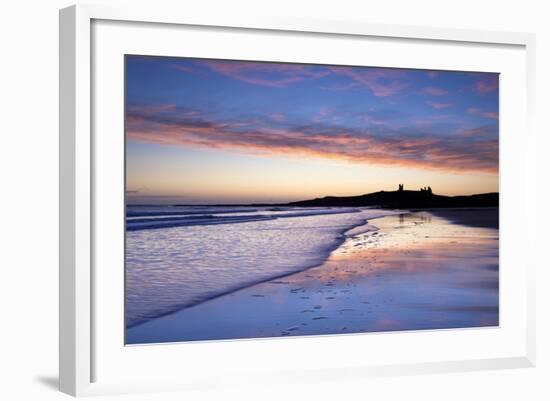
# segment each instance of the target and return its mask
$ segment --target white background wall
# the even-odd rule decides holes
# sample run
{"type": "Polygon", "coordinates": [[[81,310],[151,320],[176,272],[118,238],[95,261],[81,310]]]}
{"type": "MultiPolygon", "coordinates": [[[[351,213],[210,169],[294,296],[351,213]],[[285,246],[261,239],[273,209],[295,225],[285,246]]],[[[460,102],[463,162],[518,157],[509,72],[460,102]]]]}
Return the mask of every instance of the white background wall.
{"type": "MultiPolygon", "coordinates": [[[[68,397],[57,392],[57,308],[58,134],[58,9],[73,4],[64,0],[14,0],[2,3],[0,18],[0,190],[0,234],[1,238],[0,293],[0,398],[8,400],[56,400],[68,397]]],[[[537,33],[537,128],[539,144],[539,185],[549,185],[542,172],[549,172],[548,124],[550,55],[550,13],[544,8],[546,1],[458,0],[451,1],[407,0],[337,0],[295,1],[289,0],[256,1],[235,0],[167,1],[148,1],[158,7],[174,4],[184,7],[204,9],[223,14],[257,12],[282,16],[340,19],[359,19],[371,22],[529,32],[537,33]]],[[[367,399],[478,400],[486,398],[497,400],[548,400],[550,375],[549,325],[550,289],[548,257],[542,260],[548,241],[549,217],[541,214],[548,204],[549,191],[543,188],[538,191],[538,237],[541,261],[538,267],[538,367],[531,369],[375,379],[358,382],[332,382],[297,385],[290,388],[255,388],[187,394],[175,393],[121,396],[133,400],[204,399],[285,399],[289,400],[308,399],[330,400],[341,399],[367,399]]],[[[126,4],[138,2],[126,0],[95,1],[99,3],[126,4]]]]}

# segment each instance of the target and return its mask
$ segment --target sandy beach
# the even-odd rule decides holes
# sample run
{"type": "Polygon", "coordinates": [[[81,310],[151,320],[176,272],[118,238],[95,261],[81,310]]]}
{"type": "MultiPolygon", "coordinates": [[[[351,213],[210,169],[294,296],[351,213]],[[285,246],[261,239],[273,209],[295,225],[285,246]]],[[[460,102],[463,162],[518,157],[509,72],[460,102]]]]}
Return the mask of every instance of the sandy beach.
{"type": "Polygon", "coordinates": [[[368,221],[376,230],[354,235],[352,230],[343,244],[321,265],[301,272],[248,287],[137,325],[127,330],[126,344],[229,339],[408,330],[498,326],[498,209],[443,210],[421,211],[383,217],[368,221]]]}

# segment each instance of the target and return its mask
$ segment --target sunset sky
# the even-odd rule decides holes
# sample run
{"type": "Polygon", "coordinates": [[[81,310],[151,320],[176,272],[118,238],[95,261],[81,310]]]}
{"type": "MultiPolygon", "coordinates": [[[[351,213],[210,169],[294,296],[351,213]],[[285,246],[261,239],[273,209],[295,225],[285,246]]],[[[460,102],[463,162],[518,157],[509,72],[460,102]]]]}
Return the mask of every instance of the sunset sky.
{"type": "Polygon", "coordinates": [[[498,192],[498,74],[395,69],[134,56],[126,56],[126,89],[127,193],[129,202],[223,203],[282,202],[331,195],[356,195],[382,190],[394,190],[402,182],[408,190],[430,185],[435,193],[448,195],[498,192]]]}

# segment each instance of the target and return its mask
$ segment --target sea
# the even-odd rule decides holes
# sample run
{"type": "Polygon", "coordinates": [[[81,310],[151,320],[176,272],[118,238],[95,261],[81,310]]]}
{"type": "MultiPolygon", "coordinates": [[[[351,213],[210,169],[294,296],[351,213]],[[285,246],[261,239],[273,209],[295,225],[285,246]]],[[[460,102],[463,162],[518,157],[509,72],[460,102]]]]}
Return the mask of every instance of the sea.
{"type": "Polygon", "coordinates": [[[125,287],[125,308],[126,324],[128,328],[252,285],[301,271],[322,264],[348,237],[378,229],[369,221],[385,216],[404,212],[369,208],[308,208],[286,207],[127,205],[126,212],[125,287]]]}

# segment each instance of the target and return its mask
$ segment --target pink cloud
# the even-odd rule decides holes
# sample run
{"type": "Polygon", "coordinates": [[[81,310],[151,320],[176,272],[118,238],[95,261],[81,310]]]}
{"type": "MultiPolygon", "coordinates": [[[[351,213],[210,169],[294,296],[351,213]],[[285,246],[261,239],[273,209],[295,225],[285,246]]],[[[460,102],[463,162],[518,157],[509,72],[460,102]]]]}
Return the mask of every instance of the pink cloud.
{"type": "Polygon", "coordinates": [[[380,97],[384,97],[393,95],[403,90],[409,86],[409,84],[400,79],[404,72],[398,70],[384,69],[361,69],[345,67],[329,67],[332,72],[338,75],[345,76],[353,80],[357,84],[364,86],[371,90],[374,95],[380,97]]]}
{"type": "Polygon", "coordinates": [[[172,67],[177,70],[180,71],[195,74],[197,74],[197,71],[194,69],[190,67],[182,65],[177,64],[173,64],[172,67]]]}
{"type": "Polygon", "coordinates": [[[313,117],[312,121],[317,122],[318,122],[322,121],[324,117],[325,117],[329,114],[330,110],[326,107],[321,107],[318,113],[313,117]]]}
{"type": "Polygon", "coordinates": [[[479,93],[484,94],[492,92],[498,89],[499,86],[499,82],[498,75],[494,74],[490,74],[492,75],[487,75],[484,79],[480,80],[475,83],[474,90],[478,92],[479,93]]]}
{"type": "Polygon", "coordinates": [[[448,91],[444,89],[436,87],[427,87],[423,89],[422,88],[422,92],[428,94],[432,96],[442,96],[448,94],[448,91]]]}
{"type": "Polygon", "coordinates": [[[203,61],[201,63],[216,72],[228,77],[252,84],[275,87],[285,87],[291,84],[305,80],[312,79],[317,79],[329,74],[327,71],[311,68],[305,65],[294,64],[228,61],[203,61]]]}
{"type": "Polygon", "coordinates": [[[460,135],[470,138],[481,138],[489,140],[495,136],[495,132],[493,128],[490,126],[482,126],[480,127],[467,129],[457,133],[460,135]]]}
{"type": "Polygon", "coordinates": [[[478,108],[472,107],[471,107],[467,109],[467,112],[473,115],[489,119],[494,119],[498,120],[499,116],[499,113],[494,111],[484,111],[478,108]]]}
{"type": "Polygon", "coordinates": [[[427,101],[427,105],[428,103],[432,108],[437,109],[445,109],[453,106],[453,104],[451,103],[441,103],[429,101],[427,101]]]}
{"type": "Polygon", "coordinates": [[[278,122],[281,122],[285,120],[285,117],[283,113],[279,112],[274,112],[276,113],[271,113],[269,116],[271,120],[278,122]]]}
{"type": "Polygon", "coordinates": [[[402,79],[403,71],[398,70],[374,68],[337,67],[311,66],[299,64],[273,63],[238,61],[202,61],[201,64],[219,74],[251,84],[275,87],[286,87],[292,84],[306,80],[312,80],[321,78],[331,74],[347,77],[353,82],[328,87],[327,89],[344,90],[363,87],[367,87],[375,96],[383,97],[390,96],[407,88],[409,84],[402,79]]]}
{"type": "Polygon", "coordinates": [[[446,122],[448,123],[452,122],[457,124],[456,117],[452,115],[448,114],[434,114],[436,115],[431,115],[423,118],[419,118],[414,120],[415,125],[420,128],[425,129],[431,128],[433,132],[433,127],[438,124],[442,122],[446,122]]]}
{"type": "Polygon", "coordinates": [[[429,71],[427,74],[430,79],[435,79],[439,74],[438,72],[434,71],[429,71]]]}

